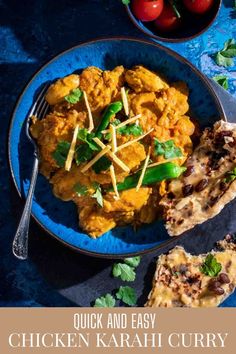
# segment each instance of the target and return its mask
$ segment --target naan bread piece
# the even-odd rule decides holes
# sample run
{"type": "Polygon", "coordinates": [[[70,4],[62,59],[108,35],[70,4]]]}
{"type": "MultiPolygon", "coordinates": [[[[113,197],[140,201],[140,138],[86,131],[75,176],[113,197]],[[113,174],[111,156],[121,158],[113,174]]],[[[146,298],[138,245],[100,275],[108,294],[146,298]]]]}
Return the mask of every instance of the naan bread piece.
{"type": "Polygon", "coordinates": [[[219,305],[235,290],[236,282],[236,243],[232,236],[228,235],[224,241],[219,242],[218,246],[220,250],[197,256],[194,256],[188,253],[181,247],[177,246],[166,255],[161,255],[157,262],[157,266],[153,281],[153,287],[148,297],[148,300],[145,306],[150,307],[167,307],[171,308],[176,307],[215,307],[219,305]],[[222,267],[218,275],[212,277],[203,273],[201,268],[206,259],[207,255],[212,255],[222,267]]]}
{"type": "Polygon", "coordinates": [[[224,207],[228,203],[236,197],[236,180],[233,172],[236,167],[236,124],[220,121],[215,123],[213,129],[205,129],[201,138],[200,143],[186,162],[187,171],[181,177],[170,182],[167,193],[159,203],[164,207],[164,214],[166,222],[166,227],[169,235],[174,236],[178,235],[192,228],[197,224],[200,224],[218,214],[224,207]]]}

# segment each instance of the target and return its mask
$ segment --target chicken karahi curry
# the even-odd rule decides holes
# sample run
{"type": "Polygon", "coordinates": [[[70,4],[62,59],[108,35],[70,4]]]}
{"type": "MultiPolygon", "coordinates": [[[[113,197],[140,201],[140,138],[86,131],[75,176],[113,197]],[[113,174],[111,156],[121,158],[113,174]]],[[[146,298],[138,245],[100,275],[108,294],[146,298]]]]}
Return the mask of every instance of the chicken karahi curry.
{"type": "Polygon", "coordinates": [[[80,227],[89,235],[95,239],[116,226],[131,224],[137,227],[143,223],[151,223],[161,215],[159,201],[166,191],[166,180],[178,177],[186,169],[181,166],[192,151],[192,137],[195,127],[188,114],[188,88],[184,82],[169,83],[158,74],[142,66],[136,66],[130,69],[119,66],[110,71],[104,71],[96,67],[87,67],[80,75],[74,74],[58,80],[49,87],[45,98],[50,106],[50,112],[41,121],[32,116],[31,134],[37,141],[40,153],[40,171],[51,182],[54,195],[64,201],[73,201],[78,209],[80,227]]]}

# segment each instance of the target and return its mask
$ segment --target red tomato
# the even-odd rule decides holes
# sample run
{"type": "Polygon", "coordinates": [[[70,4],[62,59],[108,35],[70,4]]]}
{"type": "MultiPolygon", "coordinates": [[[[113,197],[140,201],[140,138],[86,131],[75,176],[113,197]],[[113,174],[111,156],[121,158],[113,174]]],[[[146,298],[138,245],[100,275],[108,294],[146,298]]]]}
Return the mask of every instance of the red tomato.
{"type": "Polygon", "coordinates": [[[166,32],[171,31],[178,28],[181,22],[182,21],[178,18],[171,5],[167,3],[165,5],[161,14],[155,21],[154,23],[157,29],[162,30],[160,31],[166,32]]]}
{"type": "Polygon", "coordinates": [[[163,9],[163,0],[133,0],[132,3],[132,10],[135,16],[140,20],[145,22],[146,21],[152,21],[156,19],[159,16],[163,9]]]}
{"type": "Polygon", "coordinates": [[[194,13],[201,14],[205,13],[206,12],[211,8],[214,2],[214,0],[183,0],[184,4],[188,10],[194,13]]]}

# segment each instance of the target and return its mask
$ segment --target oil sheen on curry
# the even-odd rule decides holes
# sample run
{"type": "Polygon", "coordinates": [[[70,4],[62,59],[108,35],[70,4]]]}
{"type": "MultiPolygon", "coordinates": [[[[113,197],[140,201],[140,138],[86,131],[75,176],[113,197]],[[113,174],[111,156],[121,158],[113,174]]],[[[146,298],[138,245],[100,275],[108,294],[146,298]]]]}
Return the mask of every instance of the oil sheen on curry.
{"type": "Polygon", "coordinates": [[[40,171],[51,183],[54,195],[64,201],[73,201],[78,209],[79,225],[89,236],[96,238],[115,227],[130,224],[136,228],[145,223],[151,223],[162,215],[159,201],[166,191],[166,181],[179,177],[185,169],[181,166],[192,152],[192,137],[196,128],[188,115],[188,86],[183,82],[169,83],[160,75],[142,66],[136,66],[130,69],[119,66],[110,71],[104,71],[96,67],[88,67],[79,75],[73,74],[58,80],[49,87],[45,98],[50,106],[50,111],[41,121],[32,116],[31,134],[37,141],[40,153],[40,171]]]}

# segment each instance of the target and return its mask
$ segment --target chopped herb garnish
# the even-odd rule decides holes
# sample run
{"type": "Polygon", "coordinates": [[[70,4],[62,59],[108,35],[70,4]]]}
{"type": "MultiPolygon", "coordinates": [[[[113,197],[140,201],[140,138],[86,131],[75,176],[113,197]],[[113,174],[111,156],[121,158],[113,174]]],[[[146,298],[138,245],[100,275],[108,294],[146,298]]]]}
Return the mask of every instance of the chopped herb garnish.
{"type": "Polygon", "coordinates": [[[89,133],[87,129],[83,128],[79,130],[77,138],[85,144],[79,145],[76,149],[75,156],[75,160],[78,166],[81,162],[85,162],[89,160],[93,157],[94,151],[99,151],[100,149],[97,145],[93,140],[95,134],[91,133],[89,133]]]}
{"type": "Polygon", "coordinates": [[[131,306],[136,304],[137,298],[137,296],[134,289],[128,286],[120,286],[120,287],[117,293],[116,294],[117,299],[121,300],[126,304],[131,306]]]}
{"type": "Polygon", "coordinates": [[[215,60],[218,65],[226,67],[233,66],[233,60],[232,58],[236,57],[236,44],[234,39],[230,39],[225,42],[224,47],[223,49],[216,53],[215,60]]]}
{"type": "Polygon", "coordinates": [[[124,262],[130,266],[135,268],[140,264],[141,258],[140,256],[135,256],[137,257],[126,258],[125,257],[124,262]]]}
{"type": "Polygon", "coordinates": [[[112,163],[106,156],[102,156],[92,167],[92,168],[95,172],[95,173],[99,174],[100,172],[105,171],[110,167],[112,163]]]}
{"type": "Polygon", "coordinates": [[[117,263],[113,265],[113,269],[112,272],[114,277],[119,277],[124,281],[134,281],[136,276],[135,272],[133,267],[132,267],[127,264],[119,263],[117,263]]]}
{"type": "Polygon", "coordinates": [[[78,196],[83,196],[88,194],[88,190],[87,186],[82,185],[79,183],[78,183],[73,187],[75,188],[73,188],[75,192],[76,192],[78,196]]]}
{"type": "Polygon", "coordinates": [[[158,139],[154,138],[154,152],[156,156],[159,156],[163,155],[165,159],[173,158],[178,157],[182,157],[182,153],[180,148],[175,146],[175,145],[173,140],[169,140],[165,142],[159,142],[158,139]]]}
{"type": "Polygon", "coordinates": [[[57,145],[56,149],[52,154],[53,157],[59,167],[64,167],[67,156],[70,149],[70,143],[66,141],[60,141],[57,145]]]}
{"type": "Polygon", "coordinates": [[[91,197],[96,199],[98,204],[102,207],[103,207],[103,198],[101,188],[99,184],[98,183],[95,187],[95,189],[96,189],[94,194],[91,195],[91,197]]]}
{"type": "Polygon", "coordinates": [[[128,135],[139,136],[143,134],[143,130],[142,130],[141,126],[134,124],[129,124],[131,125],[127,125],[117,129],[118,132],[122,135],[128,135]]]}
{"type": "Polygon", "coordinates": [[[95,302],[94,307],[114,307],[115,305],[115,301],[114,297],[110,294],[106,294],[106,295],[96,299],[95,302]]]}
{"type": "Polygon", "coordinates": [[[228,183],[234,181],[236,178],[236,166],[233,170],[226,173],[226,177],[224,178],[223,182],[228,183]]]}
{"type": "Polygon", "coordinates": [[[228,82],[228,78],[226,76],[222,75],[216,75],[218,76],[214,76],[213,79],[216,82],[226,90],[228,90],[229,85],[228,82]]]}
{"type": "Polygon", "coordinates": [[[85,162],[89,160],[93,157],[94,152],[88,145],[84,144],[77,146],[75,153],[75,160],[77,165],[78,165],[83,162],[85,162]]]}
{"type": "Polygon", "coordinates": [[[200,271],[206,275],[211,276],[209,277],[214,277],[218,275],[222,268],[221,264],[217,262],[216,258],[211,254],[208,254],[203,264],[200,268],[200,271]]]}
{"type": "Polygon", "coordinates": [[[70,94],[64,97],[64,98],[68,103],[73,104],[77,103],[81,99],[83,95],[83,91],[78,88],[71,90],[70,94]]]}
{"type": "Polygon", "coordinates": [[[91,133],[89,133],[87,129],[83,128],[79,130],[78,135],[78,139],[85,143],[89,146],[91,150],[96,151],[100,150],[99,149],[99,148],[95,142],[94,143],[93,139],[95,136],[95,134],[91,133]]]}

